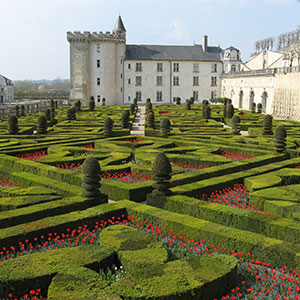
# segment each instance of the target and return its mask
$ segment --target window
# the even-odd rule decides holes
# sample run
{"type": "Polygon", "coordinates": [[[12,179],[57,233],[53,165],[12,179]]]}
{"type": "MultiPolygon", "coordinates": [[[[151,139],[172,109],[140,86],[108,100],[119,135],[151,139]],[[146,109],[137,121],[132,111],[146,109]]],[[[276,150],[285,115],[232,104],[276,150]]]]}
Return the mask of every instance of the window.
{"type": "Polygon", "coordinates": [[[100,60],[97,60],[97,68],[100,68],[100,60]]]}
{"type": "Polygon", "coordinates": [[[236,65],[232,65],[231,68],[231,72],[236,72],[236,65]]]}
{"type": "Polygon", "coordinates": [[[97,95],[97,102],[100,102],[101,97],[99,96],[101,95],[97,95]]]}
{"type": "Polygon", "coordinates": [[[157,72],[162,72],[163,70],[163,64],[161,63],[157,63],[157,72]]]}
{"type": "Polygon", "coordinates": [[[193,79],[193,86],[199,86],[199,77],[198,76],[194,76],[193,79]]]}
{"type": "Polygon", "coordinates": [[[120,88],[121,92],[123,91],[122,87],[120,88]]]}
{"type": "Polygon", "coordinates": [[[173,79],[173,85],[175,86],[179,86],[179,77],[174,76],[173,79]]]}
{"type": "Polygon", "coordinates": [[[122,72],[120,75],[120,76],[122,80],[122,72]]]}
{"type": "Polygon", "coordinates": [[[211,86],[216,86],[217,84],[217,77],[211,77],[211,86]]]}
{"type": "Polygon", "coordinates": [[[156,99],[158,102],[163,101],[162,98],[162,91],[157,91],[156,95],[157,93],[156,97],[157,95],[156,99]]]}
{"type": "Polygon", "coordinates": [[[173,71],[175,72],[179,72],[179,63],[173,63],[173,71]]]}
{"type": "Polygon", "coordinates": [[[122,64],[122,59],[120,59],[120,63],[122,64]]]}
{"type": "Polygon", "coordinates": [[[217,72],[217,64],[212,64],[212,72],[217,72]]]}
{"type": "Polygon", "coordinates": [[[131,69],[131,64],[128,64],[128,69],[131,69]]]}
{"type": "Polygon", "coordinates": [[[157,76],[157,81],[156,85],[158,86],[162,86],[163,84],[162,83],[163,77],[161,76],[157,76]]]}
{"type": "Polygon", "coordinates": [[[141,86],[142,84],[142,77],[140,76],[136,76],[136,86],[141,86]]]}
{"type": "Polygon", "coordinates": [[[211,99],[213,99],[217,97],[217,92],[215,91],[211,91],[211,99]]]}
{"type": "Polygon", "coordinates": [[[129,77],[128,82],[128,84],[131,84],[131,79],[129,77]]]}
{"type": "Polygon", "coordinates": [[[128,101],[132,100],[131,99],[129,95],[128,97],[128,101]]]}
{"type": "Polygon", "coordinates": [[[199,99],[199,95],[198,91],[193,91],[193,97],[195,101],[199,99]]]}
{"type": "Polygon", "coordinates": [[[137,101],[142,101],[141,96],[142,96],[141,91],[136,91],[136,97],[137,101]]]}
{"type": "Polygon", "coordinates": [[[97,53],[100,53],[100,44],[97,44],[97,53]]]}
{"type": "Polygon", "coordinates": [[[97,84],[99,87],[100,83],[100,78],[97,78],[97,84]]]}
{"type": "Polygon", "coordinates": [[[136,63],[136,72],[141,72],[142,70],[142,63],[136,63]]]}
{"type": "Polygon", "coordinates": [[[193,71],[194,73],[198,73],[199,71],[199,63],[194,63],[193,66],[193,71]]]}

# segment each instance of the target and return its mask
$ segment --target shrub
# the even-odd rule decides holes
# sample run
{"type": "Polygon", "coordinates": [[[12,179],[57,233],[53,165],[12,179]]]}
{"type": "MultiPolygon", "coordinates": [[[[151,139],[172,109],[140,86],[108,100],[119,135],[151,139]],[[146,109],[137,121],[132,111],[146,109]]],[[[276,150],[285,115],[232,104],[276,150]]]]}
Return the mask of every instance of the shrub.
{"type": "Polygon", "coordinates": [[[195,97],[191,97],[190,99],[190,103],[193,104],[194,104],[195,99],[193,98],[195,97]]]}
{"type": "Polygon", "coordinates": [[[53,99],[51,99],[50,104],[50,111],[52,108],[55,109],[55,104],[53,99]]]}
{"type": "Polygon", "coordinates": [[[139,106],[137,104],[137,100],[138,99],[134,98],[133,103],[135,106],[135,107],[139,106]]]}
{"type": "Polygon", "coordinates": [[[102,105],[105,106],[106,100],[104,97],[102,100],[102,105]]]}
{"type": "Polygon", "coordinates": [[[148,98],[146,101],[146,113],[150,110],[152,109],[152,104],[150,99],[148,98]]]}
{"type": "Polygon", "coordinates": [[[176,104],[180,105],[181,103],[181,99],[182,98],[178,97],[176,99],[176,104]]]}
{"type": "Polygon", "coordinates": [[[20,116],[25,116],[25,106],[23,104],[21,105],[20,116]]]}
{"type": "Polygon", "coordinates": [[[101,169],[99,164],[96,158],[91,156],[86,158],[82,166],[82,172],[84,175],[82,179],[82,187],[83,189],[82,196],[91,200],[96,199],[94,200],[99,200],[101,204],[104,203],[108,203],[108,201],[107,196],[101,193],[99,189],[101,187],[99,174],[101,173],[101,169]]]}
{"type": "Polygon", "coordinates": [[[71,111],[72,120],[76,120],[76,110],[74,106],[73,108],[72,106],[71,111]]]}
{"type": "Polygon", "coordinates": [[[203,100],[202,103],[204,105],[208,105],[209,103],[209,101],[207,100],[203,100]]]}
{"type": "Polygon", "coordinates": [[[51,119],[51,112],[49,108],[45,110],[45,116],[47,121],[50,121],[51,119]]]}
{"type": "Polygon", "coordinates": [[[206,120],[207,121],[211,116],[211,107],[210,109],[209,105],[205,105],[203,108],[203,116],[206,120]]]}
{"type": "Polygon", "coordinates": [[[163,137],[167,137],[170,133],[171,126],[170,122],[168,118],[162,118],[160,124],[161,129],[161,133],[163,137]]]}
{"type": "Polygon", "coordinates": [[[232,117],[232,130],[233,134],[238,135],[240,134],[240,117],[236,115],[232,117]]]}
{"type": "Polygon", "coordinates": [[[254,113],[256,112],[256,103],[254,102],[252,102],[251,107],[251,112],[254,113]]]}
{"type": "Polygon", "coordinates": [[[107,137],[111,137],[113,132],[112,130],[113,128],[113,122],[111,118],[109,117],[107,117],[104,121],[104,130],[103,128],[104,136],[107,137]]]}
{"type": "Polygon", "coordinates": [[[227,107],[225,104],[223,107],[223,117],[225,120],[227,113],[227,107]]]}
{"type": "Polygon", "coordinates": [[[67,120],[72,120],[72,112],[70,107],[68,110],[67,108],[67,120]]]}
{"type": "Polygon", "coordinates": [[[191,108],[191,102],[188,98],[186,101],[186,110],[190,110],[191,108]]]}
{"type": "Polygon", "coordinates": [[[13,116],[9,116],[8,121],[8,130],[10,134],[18,134],[19,129],[17,123],[18,125],[18,118],[16,116],[12,115],[13,116]]]}
{"type": "Polygon", "coordinates": [[[89,109],[90,111],[94,111],[95,107],[95,103],[94,98],[95,97],[91,96],[89,102],[89,109]]]}
{"type": "Polygon", "coordinates": [[[273,119],[271,115],[265,115],[264,119],[263,130],[263,135],[272,135],[272,119],[273,119]]]}
{"type": "Polygon", "coordinates": [[[77,102],[76,100],[74,107],[75,105],[75,108],[76,112],[81,111],[81,102],[79,99],[77,102]]]}
{"type": "Polygon", "coordinates": [[[275,149],[278,153],[282,153],[285,152],[286,148],[286,136],[287,136],[285,127],[283,126],[285,125],[278,125],[275,130],[275,139],[274,141],[275,145],[275,149]]]}
{"type": "Polygon", "coordinates": [[[133,114],[134,114],[135,110],[135,105],[134,104],[130,104],[130,113],[133,114]]]}
{"type": "Polygon", "coordinates": [[[47,121],[45,116],[43,115],[42,115],[38,117],[37,126],[37,134],[46,134],[47,132],[47,121]]]}
{"type": "Polygon", "coordinates": [[[122,128],[128,128],[129,122],[129,118],[130,114],[128,110],[127,110],[123,112],[122,115],[121,120],[122,128]]]}
{"type": "Polygon", "coordinates": [[[262,111],[262,105],[263,104],[259,103],[257,105],[257,113],[261,113],[262,111]]]}
{"type": "Polygon", "coordinates": [[[230,104],[227,106],[226,117],[230,119],[233,117],[234,113],[234,108],[232,104],[230,104]]]}
{"type": "Polygon", "coordinates": [[[155,116],[153,111],[150,111],[148,115],[148,121],[147,119],[148,123],[148,127],[150,128],[153,128],[154,130],[155,120],[155,116]]]}
{"type": "Polygon", "coordinates": [[[19,107],[17,104],[15,107],[15,111],[16,117],[19,117],[19,107]]]}

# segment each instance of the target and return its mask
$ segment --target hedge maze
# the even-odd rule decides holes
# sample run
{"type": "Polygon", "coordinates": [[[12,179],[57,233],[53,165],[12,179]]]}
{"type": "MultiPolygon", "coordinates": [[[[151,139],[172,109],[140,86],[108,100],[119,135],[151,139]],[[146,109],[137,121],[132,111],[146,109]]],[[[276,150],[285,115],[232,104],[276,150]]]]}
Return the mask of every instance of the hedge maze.
{"type": "Polygon", "coordinates": [[[300,257],[300,122],[276,120],[258,113],[236,110],[230,105],[196,105],[188,102],[182,105],[147,105],[145,136],[130,136],[130,130],[138,108],[134,105],[89,107],[76,104],[73,108],[67,107],[55,108],[53,103],[45,113],[17,113],[18,117],[3,119],[0,126],[0,299],[98,299],[116,300],[127,299],[179,300],[200,299],[299,299],[300,257]]]}

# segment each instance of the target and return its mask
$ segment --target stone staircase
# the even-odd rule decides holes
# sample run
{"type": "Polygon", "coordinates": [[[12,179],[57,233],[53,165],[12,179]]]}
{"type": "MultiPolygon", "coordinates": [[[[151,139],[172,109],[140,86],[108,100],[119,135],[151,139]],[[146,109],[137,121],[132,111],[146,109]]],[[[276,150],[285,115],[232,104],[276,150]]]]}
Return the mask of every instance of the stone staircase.
{"type": "Polygon", "coordinates": [[[135,119],[132,125],[132,129],[130,133],[132,135],[144,136],[145,122],[145,106],[139,106],[137,111],[135,119]]]}

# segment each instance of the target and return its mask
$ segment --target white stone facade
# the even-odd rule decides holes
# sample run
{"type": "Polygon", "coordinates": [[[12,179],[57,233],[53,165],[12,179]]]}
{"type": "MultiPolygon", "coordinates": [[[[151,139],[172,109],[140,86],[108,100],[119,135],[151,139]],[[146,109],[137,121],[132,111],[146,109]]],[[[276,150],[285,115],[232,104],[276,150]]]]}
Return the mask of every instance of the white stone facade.
{"type": "Polygon", "coordinates": [[[9,102],[14,100],[14,87],[12,81],[5,77],[1,75],[0,76],[0,104],[9,103],[9,102]]]}
{"type": "Polygon", "coordinates": [[[221,96],[221,76],[224,71],[224,61],[228,71],[232,71],[232,65],[236,66],[236,72],[240,69],[241,62],[239,50],[232,47],[225,49],[224,53],[220,47],[210,47],[207,42],[208,37],[204,35],[202,45],[186,46],[130,45],[126,45],[126,31],[120,16],[112,32],[82,32],[67,32],[67,38],[70,44],[71,99],[80,100],[87,104],[92,95],[97,105],[101,105],[104,97],[106,105],[123,104],[131,104],[135,97],[141,103],[145,103],[149,97],[153,103],[172,104],[176,98],[180,98],[182,103],[189,98],[194,97],[196,102],[221,96]]]}

